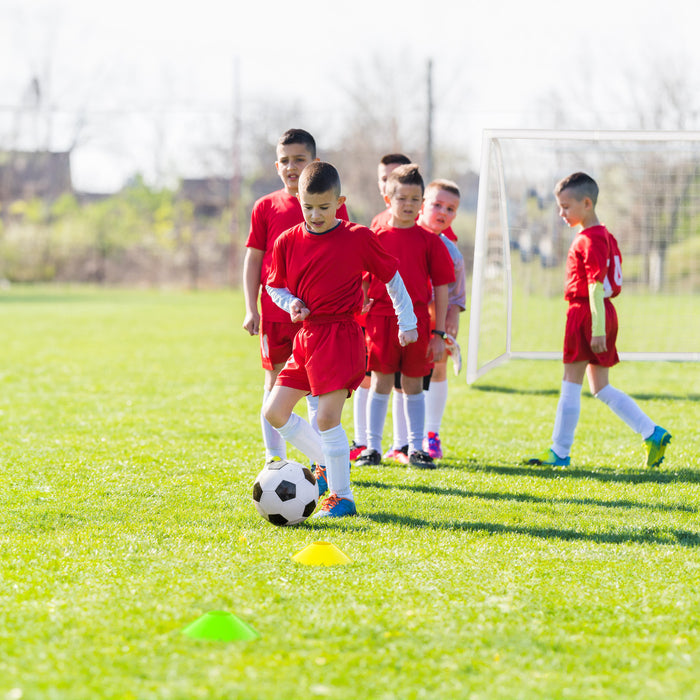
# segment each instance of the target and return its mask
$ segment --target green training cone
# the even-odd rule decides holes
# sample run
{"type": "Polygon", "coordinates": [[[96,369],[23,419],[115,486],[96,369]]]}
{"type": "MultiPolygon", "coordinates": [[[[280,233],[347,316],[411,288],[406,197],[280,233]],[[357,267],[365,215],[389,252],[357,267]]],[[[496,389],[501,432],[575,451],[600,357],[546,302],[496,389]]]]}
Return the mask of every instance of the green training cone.
{"type": "Polygon", "coordinates": [[[182,630],[183,634],[195,639],[204,639],[218,641],[251,640],[258,638],[259,634],[251,627],[231,613],[224,611],[210,611],[202,616],[182,630]]]}
{"type": "Polygon", "coordinates": [[[324,565],[326,566],[344,564],[348,564],[352,562],[343,552],[334,545],[328,542],[319,541],[309,545],[296,554],[291,557],[300,564],[315,566],[324,565]]]}

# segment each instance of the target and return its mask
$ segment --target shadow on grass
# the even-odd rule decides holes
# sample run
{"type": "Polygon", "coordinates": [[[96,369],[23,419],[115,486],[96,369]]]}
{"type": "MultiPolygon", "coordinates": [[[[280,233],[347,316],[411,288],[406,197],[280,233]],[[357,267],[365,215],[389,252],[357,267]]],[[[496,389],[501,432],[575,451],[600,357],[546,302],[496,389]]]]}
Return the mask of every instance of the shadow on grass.
{"type": "Polygon", "coordinates": [[[687,547],[700,547],[700,534],[684,530],[646,529],[636,532],[585,533],[570,529],[550,528],[505,525],[493,523],[455,521],[433,522],[417,518],[386,513],[363,513],[363,517],[382,524],[394,524],[416,528],[426,528],[438,530],[458,530],[491,534],[515,534],[547,539],[556,539],[574,541],[588,541],[601,544],[625,544],[630,543],[668,545],[675,544],[687,547]]]}
{"type": "Polygon", "coordinates": [[[521,493],[486,492],[472,491],[430,485],[414,484],[408,484],[392,485],[377,481],[356,481],[353,485],[359,488],[366,487],[391,490],[399,489],[417,493],[441,496],[452,496],[497,501],[512,501],[524,503],[560,505],[571,505],[590,506],[610,508],[635,508],[666,512],[674,512],[697,513],[699,508],[680,504],[652,504],[639,502],[626,499],[606,500],[587,498],[548,498],[521,493]]]}
{"type": "MultiPolygon", "coordinates": [[[[537,396],[558,396],[560,392],[559,389],[526,389],[493,385],[472,385],[472,389],[479,391],[510,394],[528,395],[537,396]]],[[[679,395],[664,393],[638,393],[628,392],[629,395],[637,400],[667,400],[690,401],[700,401],[700,394],[696,393],[691,393],[679,395]]],[[[593,399],[593,396],[587,393],[583,393],[582,398],[593,399]]]]}
{"type": "Polygon", "coordinates": [[[441,466],[456,469],[467,469],[471,471],[513,476],[527,476],[545,479],[581,479],[633,484],[650,483],[666,484],[671,483],[700,483],[700,471],[693,469],[679,469],[672,471],[653,469],[623,472],[604,468],[594,470],[575,467],[558,468],[544,467],[532,465],[516,465],[518,466],[480,464],[475,460],[471,460],[466,464],[446,464],[441,466]]]}

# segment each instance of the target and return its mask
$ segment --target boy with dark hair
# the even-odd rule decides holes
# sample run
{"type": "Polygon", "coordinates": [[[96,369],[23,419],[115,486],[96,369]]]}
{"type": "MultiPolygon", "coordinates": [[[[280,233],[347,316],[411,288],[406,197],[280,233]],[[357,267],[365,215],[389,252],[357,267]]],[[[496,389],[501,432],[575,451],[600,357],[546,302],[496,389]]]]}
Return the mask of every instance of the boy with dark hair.
{"type": "Polygon", "coordinates": [[[560,214],[569,227],[583,227],[572,243],[567,257],[565,298],[569,301],[563,351],[564,373],[556,414],[551,447],[539,455],[524,459],[527,464],[565,466],[570,464],[570,451],[579,417],[583,378],[586,374],[592,394],[604,403],[633,430],[641,435],[647,455],[646,466],[655,467],[663,462],[665,450],[671,439],[671,433],[653,422],[628,395],[609,384],[609,369],[619,362],[616,344],[618,325],[617,315],[611,299],[620,293],[622,284],[621,256],[616,240],[598,220],[596,213],[598,185],[588,174],[577,172],[559,181],[554,191],[560,214]]]}
{"type": "Polygon", "coordinates": [[[363,305],[362,274],[367,271],[386,288],[398,319],[397,342],[403,346],[417,340],[416,320],[411,302],[398,271],[398,261],[384,249],[375,235],[364,226],[339,220],[336,213],[346,200],[340,193],[340,178],[330,163],[317,162],[306,167],[299,181],[299,198],[305,221],[283,233],[275,243],[267,290],[274,302],[290,316],[292,322],[302,326],[294,339],[292,354],[281,371],[263,409],[265,417],[279,432],[281,436],[319,465],[316,471],[321,491],[329,491],[316,517],[355,515],[357,511],[350,485],[349,446],[341,421],[344,402],[359,385],[365,373],[365,348],[363,335],[355,316],[363,305]],[[318,397],[318,433],[292,410],[297,402],[308,393],[318,397]]]}
{"type": "MultiPolygon", "coordinates": [[[[273,245],[280,234],[287,229],[302,222],[303,217],[297,196],[299,179],[304,168],[316,159],[316,143],[311,134],[304,130],[294,128],[286,131],[281,136],[276,147],[276,168],[284,187],[261,198],[254,203],[243,271],[243,282],[246,310],[243,328],[253,335],[260,335],[260,347],[262,363],[265,374],[263,404],[274,385],[278,373],[291,353],[293,340],[299,326],[291,322],[288,316],[273,303],[265,289],[271,263],[273,245]],[[256,304],[260,294],[260,313],[256,304]]],[[[267,460],[276,456],[282,458],[286,456],[285,443],[261,414],[261,425],[267,460]]],[[[312,398],[308,406],[310,420],[315,423],[315,402],[312,398]]],[[[347,212],[343,204],[338,213],[339,218],[347,219],[347,212]]]]}
{"type": "Polygon", "coordinates": [[[368,348],[368,367],[372,372],[372,383],[368,400],[368,446],[355,461],[359,465],[378,465],[381,461],[381,440],[395,372],[401,372],[401,384],[405,395],[409,448],[409,463],[420,468],[434,468],[433,460],[422,449],[425,412],[423,393],[423,378],[429,374],[434,360],[439,360],[444,352],[445,317],[447,306],[447,284],[454,281],[454,267],[446,249],[437,237],[415,223],[423,200],[424,182],[416,164],[398,166],[387,179],[385,198],[391,210],[390,226],[377,229],[376,234],[383,246],[399,259],[399,269],[411,297],[418,322],[418,343],[402,348],[395,340],[395,320],[386,294],[375,279],[370,280],[369,296],[373,301],[366,318],[366,332],[368,348]],[[434,289],[435,303],[435,327],[431,334],[428,306],[431,299],[431,284],[434,289]]]}

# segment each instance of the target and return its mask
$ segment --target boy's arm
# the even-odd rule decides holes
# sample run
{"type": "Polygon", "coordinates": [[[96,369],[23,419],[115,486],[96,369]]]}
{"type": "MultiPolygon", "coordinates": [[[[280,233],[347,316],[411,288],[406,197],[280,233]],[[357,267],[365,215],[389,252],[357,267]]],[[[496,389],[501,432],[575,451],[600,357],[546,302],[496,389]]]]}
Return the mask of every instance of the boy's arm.
{"type": "Polygon", "coordinates": [[[398,320],[399,332],[398,336],[400,344],[404,346],[416,341],[418,337],[417,328],[417,320],[413,308],[413,303],[406,289],[403,281],[398,271],[397,271],[392,279],[386,285],[387,291],[392,302],[398,320]]]}
{"type": "Polygon", "coordinates": [[[275,304],[290,314],[292,322],[298,322],[302,321],[309,316],[310,311],[305,305],[303,301],[293,295],[286,287],[280,288],[266,285],[266,290],[275,304]]]}
{"type": "Polygon", "coordinates": [[[443,358],[445,350],[445,346],[443,338],[445,331],[445,326],[448,303],[448,284],[434,286],[435,328],[431,335],[427,352],[427,356],[432,358],[433,362],[438,362],[443,358]]]}
{"type": "Polygon", "coordinates": [[[246,313],[242,327],[252,335],[258,335],[260,327],[260,315],[257,307],[257,303],[261,280],[261,273],[264,251],[256,248],[248,247],[245,255],[243,273],[243,288],[245,300],[246,313]]]}
{"type": "Polygon", "coordinates": [[[589,283],[589,298],[592,320],[592,327],[591,350],[597,354],[607,351],[606,340],[606,332],[604,298],[604,287],[602,283],[598,282],[589,283]]]}

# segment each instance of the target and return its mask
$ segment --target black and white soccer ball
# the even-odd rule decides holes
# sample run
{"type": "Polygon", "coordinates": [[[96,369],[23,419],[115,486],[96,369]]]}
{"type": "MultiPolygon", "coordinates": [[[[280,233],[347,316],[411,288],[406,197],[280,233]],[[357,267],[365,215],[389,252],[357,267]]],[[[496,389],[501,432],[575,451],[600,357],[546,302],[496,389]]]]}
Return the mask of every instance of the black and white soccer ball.
{"type": "Polygon", "coordinates": [[[257,476],[253,488],[253,502],[259,514],[273,524],[280,526],[296,525],[307,519],[315,510],[319,497],[318,483],[309,468],[293,461],[284,459],[268,462],[257,476]]]}

